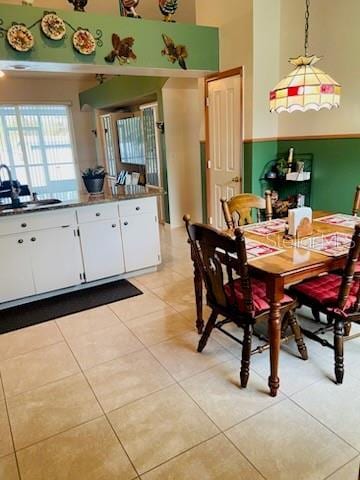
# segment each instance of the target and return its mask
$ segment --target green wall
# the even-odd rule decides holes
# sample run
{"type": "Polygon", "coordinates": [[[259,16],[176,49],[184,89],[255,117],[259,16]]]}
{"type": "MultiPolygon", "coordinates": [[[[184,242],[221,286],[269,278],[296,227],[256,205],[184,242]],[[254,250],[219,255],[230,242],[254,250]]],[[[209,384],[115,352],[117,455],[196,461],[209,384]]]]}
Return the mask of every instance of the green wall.
{"type": "MultiPolygon", "coordinates": [[[[37,62],[54,64],[103,66],[102,71],[106,71],[105,65],[114,66],[106,62],[104,58],[112,49],[111,37],[113,33],[119,34],[121,38],[130,36],[135,38],[134,52],[137,56],[137,60],[129,64],[136,69],[143,69],[139,72],[144,74],[143,68],[154,69],[152,74],[156,76],[156,69],[169,70],[169,75],[174,76],[178,72],[183,72],[176,61],[173,65],[160,53],[164,47],[162,33],[172,37],[177,44],[187,45],[189,56],[187,60],[188,70],[199,71],[199,77],[206,71],[218,71],[219,65],[219,34],[217,28],[199,26],[195,25],[146,20],[140,20],[118,16],[107,16],[95,14],[57,10],[58,14],[75,28],[80,27],[89,29],[96,37],[96,31],[101,29],[103,45],[97,47],[95,54],[89,56],[81,55],[73,49],[71,40],[72,32],[68,26],[67,38],[60,41],[51,41],[41,33],[39,24],[34,25],[31,30],[35,38],[35,46],[30,52],[20,53],[11,48],[5,37],[0,40],[0,66],[4,65],[3,61],[37,62]]],[[[0,4],[0,15],[3,22],[2,27],[7,29],[14,23],[22,23],[29,27],[43,16],[44,8],[29,7],[0,4]]],[[[116,60],[114,64],[119,73],[126,71],[128,65],[120,66],[116,60]]]]}
{"type": "Polygon", "coordinates": [[[246,142],[244,145],[244,171],[243,175],[244,181],[244,192],[254,193],[258,195],[262,195],[259,179],[261,176],[265,165],[276,157],[278,150],[278,146],[277,141],[262,142],[246,142]]]}
{"type": "Polygon", "coordinates": [[[79,97],[81,106],[87,104],[94,108],[99,109],[113,107],[128,102],[155,94],[161,97],[161,90],[168,79],[163,77],[150,77],[128,76],[120,76],[110,79],[102,84],[80,93],[79,97]]]}
{"type": "Polygon", "coordinates": [[[312,153],[314,156],[312,186],[312,200],[311,205],[314,210],[324,209],[333,212],[351,213],[356,186],[360,183],[360,138],[329,138],[318,139],[302,139],[256,142],[246,143],[244,165],[245,191],[261,194],[259,179],[263,168],[267,162],[275,158],[278,153],[284,153],[291,147],[295,147],[295,153],[312,153]]]}

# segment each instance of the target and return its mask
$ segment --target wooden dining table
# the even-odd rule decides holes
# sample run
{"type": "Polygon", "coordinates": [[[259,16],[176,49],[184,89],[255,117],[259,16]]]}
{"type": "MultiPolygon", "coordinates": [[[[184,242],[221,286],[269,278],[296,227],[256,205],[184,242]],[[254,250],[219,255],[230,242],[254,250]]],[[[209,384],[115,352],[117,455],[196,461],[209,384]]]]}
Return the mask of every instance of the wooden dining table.
{"type": "MultiPolygon", "coordinates": [[[[268,300],[270,305],[270,311],[268,325],[268,332],[270,347],[270,374],[268,382],[271,396],[276,397],[280,386],[279,369],[279,361],[281,338],[281,326],[280,303],[288,286],[325,273],[344,268],[348,255],[333,257],[307,249],[301,247],[301,239],[296,241],[284,238],[284,231],[264,237],[245,230],[245,237],[271,246],[276,246],[282,250],[277,254],[260,258],[249,260],[249,264],[251,275],[260,279],[266,283],[268,300]]],[[[320,222],[315,220],[332,214],[324,211],[315,211],[313,215],[313,232],[312,237],[337,232],[351,234],[353,229],[320,222]]],[[[204,326],[203,311],[203,285],[201,276],[194,261],[194,282],[197,313],[196,325],[199,333],[203,331],[204,326]]]]}

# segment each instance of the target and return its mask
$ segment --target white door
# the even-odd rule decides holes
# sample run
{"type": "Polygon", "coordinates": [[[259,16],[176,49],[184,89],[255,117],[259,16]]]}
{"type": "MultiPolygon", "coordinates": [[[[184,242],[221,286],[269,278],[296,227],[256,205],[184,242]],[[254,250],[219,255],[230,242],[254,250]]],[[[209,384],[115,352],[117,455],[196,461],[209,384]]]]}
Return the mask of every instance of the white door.
{"type": "Polygon", "coordinates": [[[118,275],[124,273],[124,262],[121,237],[119,219],[112,219],[104,221],[87,223],[80,226],[80,236],[86,279],[89,282],[104,278],[118,275]]]}
{"type": "Polygon", "coordinates": [[[207,102],[208,114],[208,146],[209,156],[208,160],[209,192],[210,205],[208,205],[210,223],[219,228],[225,227],[220,201],[221,197],[229,198],[242,192],[242,145],[241,76],[236,75],[208,82],[208,98],[207,102]]]}
{"type": "Polygon", "coordinates": [[[32,269],[30,255],[30,245],[29,241],[30,237],[26,234],[19,234],[0,237],[0,261],[1,265],[0,272],[0,303],[30,296],[35,294],[35,290],[32,273],[32,269]]]}
{"type": "Polygon", "coordinates": [[[156,215],[149,213],[150,214],[135,215],[121,218],[121,228],[123,243],[126,272],[130,272],[160,264],[161,260],[159,232],[159,227],[156,215]]]}
{"type": "Polygon", "coordinates": [[[80,274],[82,272],[81,255],[79,239],[73,226],[65,228],[57,228],[33,232],[30,234],[30,245],[32,264],[36,293],[43,293],[76,285],[81,283],[80,274]]]}

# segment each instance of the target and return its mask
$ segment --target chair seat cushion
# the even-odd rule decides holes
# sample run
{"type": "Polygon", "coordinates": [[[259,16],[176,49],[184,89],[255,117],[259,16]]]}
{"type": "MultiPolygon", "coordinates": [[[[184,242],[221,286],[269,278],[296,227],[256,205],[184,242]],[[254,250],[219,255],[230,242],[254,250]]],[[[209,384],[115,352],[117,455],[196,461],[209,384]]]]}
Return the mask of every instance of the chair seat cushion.
{"type": "Polygon", "coordinates": [[[353,281],[345,307],[341,310],[337,308],[338,296],[342,281],[342,276],[334,274],[330,274],[312,279],[291,287],[290,291],[296,295],[300,296],[301,300],[305,303],[308,301],[311,305],[317,305],[330,311],[334,311],[346,317],[354,308],[357,301],[357,297],[360,286],[360,282],[355,280],[353,281]]]}
{"type": "MultiPolygon", "coordinates": [[[[270,310],[270,305],[268,300],[266,296],[266,284],[258,279],[253,278],[251,280],[253,303],[253,310],[252,312],[253,316],[257,316],[265,312],[270,310]]],[[[225,286],[225,290],[228,300],[231,305],[236,305],[241,313],[246,313],[246,308],[240,280],[235,280],[233,284],[235,296],[235,299],[233,293],[230,283],[225,286]]],[[[289,296],[285,294],[280,304],[284,305],[295,301],[289,296]]]]}

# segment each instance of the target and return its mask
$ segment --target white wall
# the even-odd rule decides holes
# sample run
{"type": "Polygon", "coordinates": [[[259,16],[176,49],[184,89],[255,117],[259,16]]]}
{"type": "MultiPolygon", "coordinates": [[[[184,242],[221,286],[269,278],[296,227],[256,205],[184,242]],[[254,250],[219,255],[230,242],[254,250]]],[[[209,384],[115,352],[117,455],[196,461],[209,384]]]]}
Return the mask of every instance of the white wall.
{"type": "Polygon", "coordinates": [[[71,102],[71,107],[76,147],[76,152],[80,170],[82,170],[89,166],[95,166],[96,162],[96,148],[94,135],[91,131],[93,128],[93,114],[80,111],[79,99],[78,96],[79,92],[94,85],[94,82],[81,79],[75,79],[47,77],[48,78],[30,76],[21,78],[15,78],[10,75],[0,80],[0,103],[52,103],[71,102]]]}
{"type": "Polygon", "coordinates": [[[280,58],[280,14],[281,0],[253,0],[253,39],[254,43],[253,50],[253,114],[253,128],[252,139],[261,138],[276,137],[278,134],[278,115],[271,114],[269,110],[269,93],[271,88],[277,84],[279,80],[280,58]]]}
{"type": "Polygon", "coordinates": [[[244,129],[246,138],[252,136],[253,124],[253,36],[253,0],[229,0],[225,1],[207,0],[196,0],[196,17],[198,25],[205,25],[219,27],[220,31],[220,70],[226,70],[242,66],[244,67],[245,117],[245,122],[244,129]]]}
{"type": "MultiPolygon", "coordinates": [[[[92,13],[97,13],[113,15],[119,15],[119,0],[89,0],[86,9],[87,12],[92,13]]],[[[177,21],[187,23],[195,23],[195,0],[183,0],[179,2],[179,7],[176,16],[177,21]]],[[[143,18],[160,20],[162,17],[158,7],[158,0],[141,0],[137,11],[143,18]]],[[[34,0],[34,6],[39,7],[43,7],[49,9],[73,10],[73,6],[66,0],[34,0]]],[[[1,0],[0,3],[5,3],[17,5],[21,5],[21,0],[1,0]]]]}
{"type": "Polygon", "coordinates": [[[171,227],[183,225],[182,217],[185,213],[189,213],[194,221],[202,221],[200,152],[199,145],[200,111],[198,100],[198,85],[196,80],[186,80],[170,79],[165,85],[162,91],[163,95],[166,148],[170,218],[171,227]]]}
{"type": "MultiPolygon", "coordinates": [[[[348,0],[340,2],[324,0],[311,1],[310,34],[310,52],[324,57],[316,66],[328,73],[343,86],[342,103],[338,110],[301,113],[283,114],[279,115],[279,133],[280,137],[297,136],[326,135],[360,133],[360,99],[359,90],[360,64],[358,60],[358,55],[360,40],[359,20],[360,16],[360,2],[356,0],[348,0]]],[[[287,62],[288,58],[303,54],[304,32],[304,0],[281,0],[281,30],[280,69],[279,80],[293,69],[287,62]]]]}

